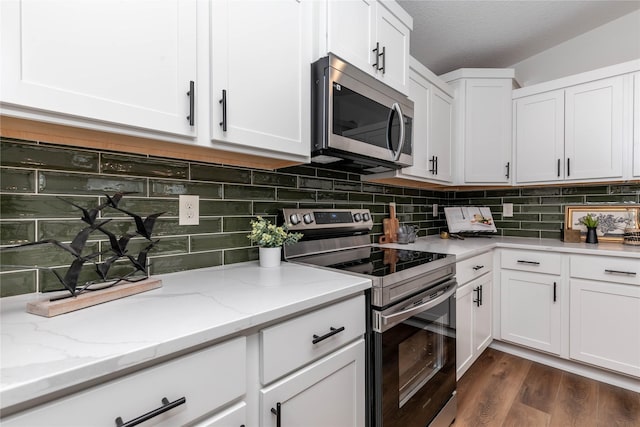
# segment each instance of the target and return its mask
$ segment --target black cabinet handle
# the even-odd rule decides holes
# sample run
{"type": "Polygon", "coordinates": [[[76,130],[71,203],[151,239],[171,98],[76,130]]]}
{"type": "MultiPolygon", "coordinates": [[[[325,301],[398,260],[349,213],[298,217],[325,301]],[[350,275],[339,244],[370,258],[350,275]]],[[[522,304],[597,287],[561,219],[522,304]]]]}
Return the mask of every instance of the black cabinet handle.
{"type": "Polygon", "coordinates": [[[438,156],[435,156],[435,175],[439,174],[438,173],[438,156]]]}
{"type": "Polygon", "coordinates": [[[475,271],[481,270],[480,269],[484,268],[484,265],[477,265],[471,268],[475,271]]]}
{"type": "Polygon", "coordinates": [[[554,282],[553,285],[553,302],[556,302],[557,300],[557,282],[554,282]]]}
{"type": "Polygon", "coordinates": [[[189,96],[189,115],[186,117],[189,122],[190,126],[194,126],[195,120],[195,85],[194,81],[190,81],[190,85],[189,92],[187,92],[187,96],[189,96]]]}
{"type": "Polygon", "coordinates": [[[508,180],[510,176],[510,162],[507,162],[506,167],[506,173],[505,175],[508,180]]]}
{"type": "Polygon", "coordinates": [[[431,156],[433,157],[427,162],[431,163],[431,169],[429,169],[429,172],[433,174],[437,173],[436,172],[436,158],[435,156],[431,156]]]}
{"type": "Polygon", "coordinates": [[[480,294],[480,305],[483,305],[483,286],[481,285],[479,286],[480,292],[479,292],[480,294]]]}
{"type": "Polygon", "coordinates": [[[557,161],[557,177],[560,177],[561,159],[558,158],[557,161]]]}
{"type": "Polygon", "coordinates": [[[570,158],[567,158],[567,177],[571,176],[570,175],[570,158]]]}
{"type": "Polygon", "coordinates": [[[330,327],[330,332],[322,336],[319,336],[314,334],[313,337],[312,343],[315,344],[324,340],[345,330],[345,327],[336,328],[330,327]]]}
{"type": "Polygon", "coordinates": [[[532,261],[521,260],[517,260],[517,263],[532,265],[540,265],[540,262],[532,261]]]}
{"type": "Polygon", "coordinates": [[[617,270],[604,269],[605,273],[613,274],[617,274],[630,275],[634,276],[638,273],[634,272],[630,272],[617,270]]]}
{"type": "Polygon", "coordinates": [[[132,420],[127,422],[123,422],[122,418],[118,416],[115,420],[116,427],[132,427],[151,419],[172,409],[185,403],[186,403],[186,397],[180,398],[170,403],[165,396],[162,400],[162,406],[151,411],[136,418],[132,420]]]}
{"type": "Polygon", "coordinates": [[[276,408],[271,408],[271,412],[275,415],[276,415],[276,427],[281,427],[281,403],[279,402],[276,403],[276,408]]]}
{"type": "Polygon", "coordinates": [[[226,91],[224,88],[222,91],[222,99],[220,99],[219,103],[222,104],[222,122],[219,123],[220,127],[221,125],[223,130],[225,133],[227,130],[227,106],[226,91]]]}
{"type": "Polygon", "coordinates": [[[476,299],[472,301],[475,303],[476,303],[477,307],[480,307],[483,303],[482,298],[483,300],[483,291],[482,284],[474,289],[474,292],[476,292],[476,299]]]}
{"type": "Polygon", "coordinates": [[[382,57],[382,67],[378,70],[382,71],[383,75],[385,74],[386,66],[386,48],[387,47],[383,46],[381,55],[382,57]]]}
{"type": "Polygon", "coordinates": [[[372,66],[377,70],[379,70],[379,42],[376,42],[376,46],[372,51],[375,55],[375,62],[372,66]]]}

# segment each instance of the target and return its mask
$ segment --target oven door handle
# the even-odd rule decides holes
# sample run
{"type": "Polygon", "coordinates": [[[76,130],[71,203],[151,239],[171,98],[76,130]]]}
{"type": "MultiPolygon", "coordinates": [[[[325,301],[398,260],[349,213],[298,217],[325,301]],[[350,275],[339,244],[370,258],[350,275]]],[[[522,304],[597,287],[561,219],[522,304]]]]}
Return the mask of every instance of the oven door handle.
{"type": "Polygon", "coordinates": [[[451,289],[436,298],[419,305],[410,308],[394,314],[388,315],[379,314],[380,322],[380,332],[384,332],[394,326],[418,313],[426,311],[436,306],[451,297],[456,291],[456,286],[452,286],[451,289]]]}

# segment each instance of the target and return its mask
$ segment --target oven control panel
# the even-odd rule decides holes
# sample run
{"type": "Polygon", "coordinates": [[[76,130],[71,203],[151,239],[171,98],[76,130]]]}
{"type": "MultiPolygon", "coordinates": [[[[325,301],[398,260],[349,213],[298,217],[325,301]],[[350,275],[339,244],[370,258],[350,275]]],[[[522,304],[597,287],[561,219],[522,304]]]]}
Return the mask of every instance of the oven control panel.
{"type": "Polygon", "coordinates": [[[284,221],[288,226],[291,231],[303,232],[306,230],[314,230],[331,229],[349,231],[368,231],[372,229],[373,225],[373,219],[368,209],[336,209],[288,208],[283,210],[284,221]]]}

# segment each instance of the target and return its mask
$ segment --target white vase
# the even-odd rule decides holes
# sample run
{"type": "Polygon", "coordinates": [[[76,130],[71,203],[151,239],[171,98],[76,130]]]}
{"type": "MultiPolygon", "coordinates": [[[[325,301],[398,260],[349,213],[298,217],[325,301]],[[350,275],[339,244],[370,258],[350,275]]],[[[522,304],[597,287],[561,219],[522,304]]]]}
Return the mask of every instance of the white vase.
{"type": "Polygon", "coordinates": [[[269,248],[259,247],[259,262],[261,267],[268,267],[268,268],[280,266],[281,260],[281,247],[269,248]]]}

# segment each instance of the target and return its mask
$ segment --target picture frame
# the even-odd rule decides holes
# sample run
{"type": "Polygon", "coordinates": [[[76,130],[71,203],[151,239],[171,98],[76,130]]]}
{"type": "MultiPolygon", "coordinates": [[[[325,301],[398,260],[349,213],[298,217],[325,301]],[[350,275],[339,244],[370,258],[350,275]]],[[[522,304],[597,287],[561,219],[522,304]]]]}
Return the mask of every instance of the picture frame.
{"type": "Polygon", "coordinates": [[[581,241],[586,240],[586,227],[579,221],[588,214],[590,214],[599,220],[596,230],[598,237],[598,241],[607,242],[623,242],[625,228],[630,228],[635,229],[639,228],[640,218],[640,205],[576,205],[574,206],[566,206],[565,211],[565,228],[569,230],[580,230],[581,236],[581,241]]]}

